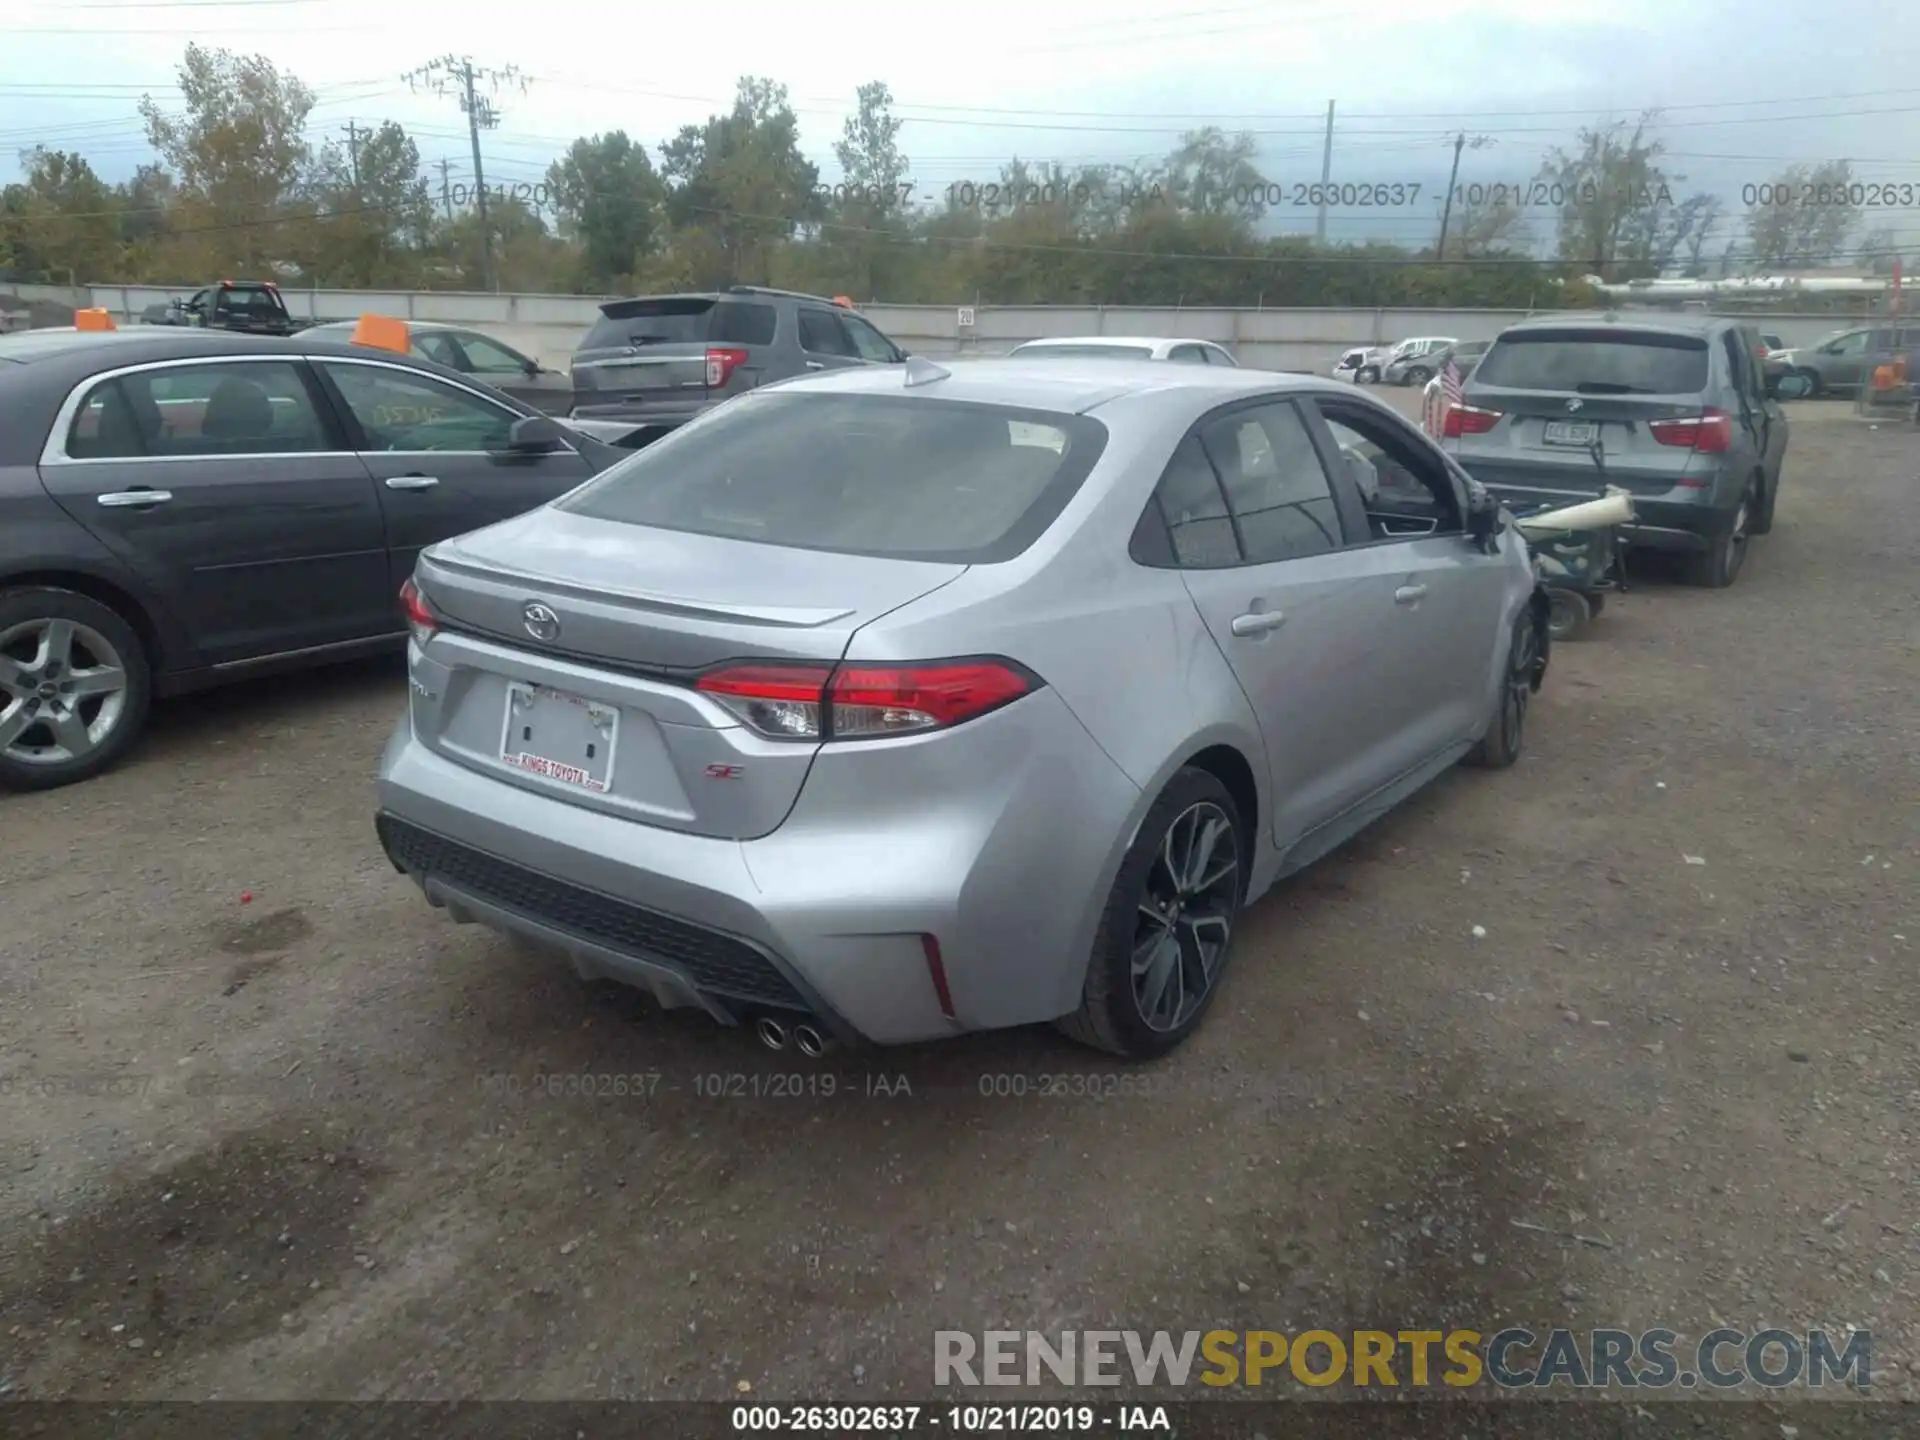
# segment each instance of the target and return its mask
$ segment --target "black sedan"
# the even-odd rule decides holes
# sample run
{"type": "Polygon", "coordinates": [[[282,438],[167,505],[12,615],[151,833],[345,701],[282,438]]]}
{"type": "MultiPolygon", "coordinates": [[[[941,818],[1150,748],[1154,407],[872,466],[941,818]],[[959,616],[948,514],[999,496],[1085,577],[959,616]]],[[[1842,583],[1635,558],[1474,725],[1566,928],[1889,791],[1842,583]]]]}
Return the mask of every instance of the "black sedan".
{"type": "Polygon", "coordinates": [[[90,777],[123,753],[141,731],[151,698],[260,674],[347,659],[403,645],[408,631],[398,595],[424,545],[539,507],[631,453],[604,445],[471,378],[429,361],[329,340],[141,327],[122,331],[39,330],[0,336],[0,788],[41,789],[90,777]]]}

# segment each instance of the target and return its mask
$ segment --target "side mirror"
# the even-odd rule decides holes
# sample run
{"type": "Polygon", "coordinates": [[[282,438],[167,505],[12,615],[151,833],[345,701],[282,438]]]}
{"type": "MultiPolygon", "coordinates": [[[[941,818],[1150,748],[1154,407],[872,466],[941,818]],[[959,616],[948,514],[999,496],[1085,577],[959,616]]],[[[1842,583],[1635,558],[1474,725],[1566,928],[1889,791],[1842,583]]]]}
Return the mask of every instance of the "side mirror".
{"type": "Polygon", "coordinates": [[[1775,397],[1782,399],[1796,399],[1805,397],[1811,390],[1810,381],[1802,374],[1794,373],[1782,377],[1775,383],[1775,397]]]}
{"type": "Polygon", "coordinates": [[[507,447],[509,452],[519,454],[536,454],[549,453],[561,449],[564,444],[562,429],[552,418],[544,416],[529,416],[516,419],[510,428],[507,447]]]}

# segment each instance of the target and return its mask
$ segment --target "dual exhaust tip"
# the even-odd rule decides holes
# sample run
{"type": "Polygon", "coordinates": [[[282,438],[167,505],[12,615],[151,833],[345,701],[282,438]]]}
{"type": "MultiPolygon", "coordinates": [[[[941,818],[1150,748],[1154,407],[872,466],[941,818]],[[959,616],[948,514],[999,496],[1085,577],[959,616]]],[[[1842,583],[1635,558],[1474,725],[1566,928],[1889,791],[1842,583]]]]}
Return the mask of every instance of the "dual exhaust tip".
{"type": "Polygon", "coordinates": [[[802,1055],[810,1059],[820,1059],[827,1051],[832,1043],[810,1024],[798,1024],[790,1031],[776,1019],[764,1015],[756,1023],[755,1032],[763,1045],[774,1051],[785,1050],[790,1038],[794,1046],[802,1055]]]}

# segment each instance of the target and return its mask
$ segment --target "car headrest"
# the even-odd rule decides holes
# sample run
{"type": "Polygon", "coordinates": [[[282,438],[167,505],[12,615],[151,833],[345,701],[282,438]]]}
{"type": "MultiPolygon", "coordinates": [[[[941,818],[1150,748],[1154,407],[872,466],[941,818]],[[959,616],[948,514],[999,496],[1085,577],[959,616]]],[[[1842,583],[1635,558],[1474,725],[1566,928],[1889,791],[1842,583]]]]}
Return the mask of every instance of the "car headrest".
{"type": "Polygon", "coordinates": [[[272,431],[274,418],[271,400],[263,388],[251,380],[231,376],[221,380],[208,400],[201,420],[200,433],[208,439],[231,440],[264,438],[272,431]]]}

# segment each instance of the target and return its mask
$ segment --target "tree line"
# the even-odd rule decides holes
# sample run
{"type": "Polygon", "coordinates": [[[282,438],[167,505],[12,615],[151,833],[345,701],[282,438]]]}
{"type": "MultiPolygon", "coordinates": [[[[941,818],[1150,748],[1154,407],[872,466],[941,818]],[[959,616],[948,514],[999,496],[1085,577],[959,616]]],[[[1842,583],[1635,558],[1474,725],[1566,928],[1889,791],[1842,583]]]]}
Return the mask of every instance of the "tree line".
{"type": "MultiPolygon", "coordinates": [[[[833,150],[841,175],[829,184],[804,154],[785,86],[746,76],[728,109],[682,129],[652,151],[621,130],[577,138],[537,183],[488,184],[487,225],[503,290],[627,294],[757,283],[899,303],[1517,307],[1583,302],[1587,273],[1615,281],[1674,272],[1703,276],[1817,264],[1850,254],[1886,266],[1896,247],[1892,231],[1868,232],[1850,253],[1866,200],[1846,161],[1788,167],[1746,196],[1743,217],[1708,192],[1681,193],[1665,164],[1658,115],[1590,128],[1546,157],[1531,195],[1488,186],[1457,186],[1428,244],[1319,244],[1265,224],[1280,189],[1260,171],[1256,138],[1211,127],[1190,131],[1156,164],[1069,167],[1010,158],[989,183],[916,187],[887,85],[865,84],[833,150]]],[[[264,58],[190,44],[178,68],[179,102],[141,101],[142,126],[158,158],[120,184],[105,183],[81,152],[39,147],[22,153],[23,180],[0,189],[0,271],[22,281],[187,284],[236,275],[333,288],[484,289],[481,219],[470,186],[434,185],[406,128],[390,121],[315,145],[307,137],[314,92],[264,58]]]]}

